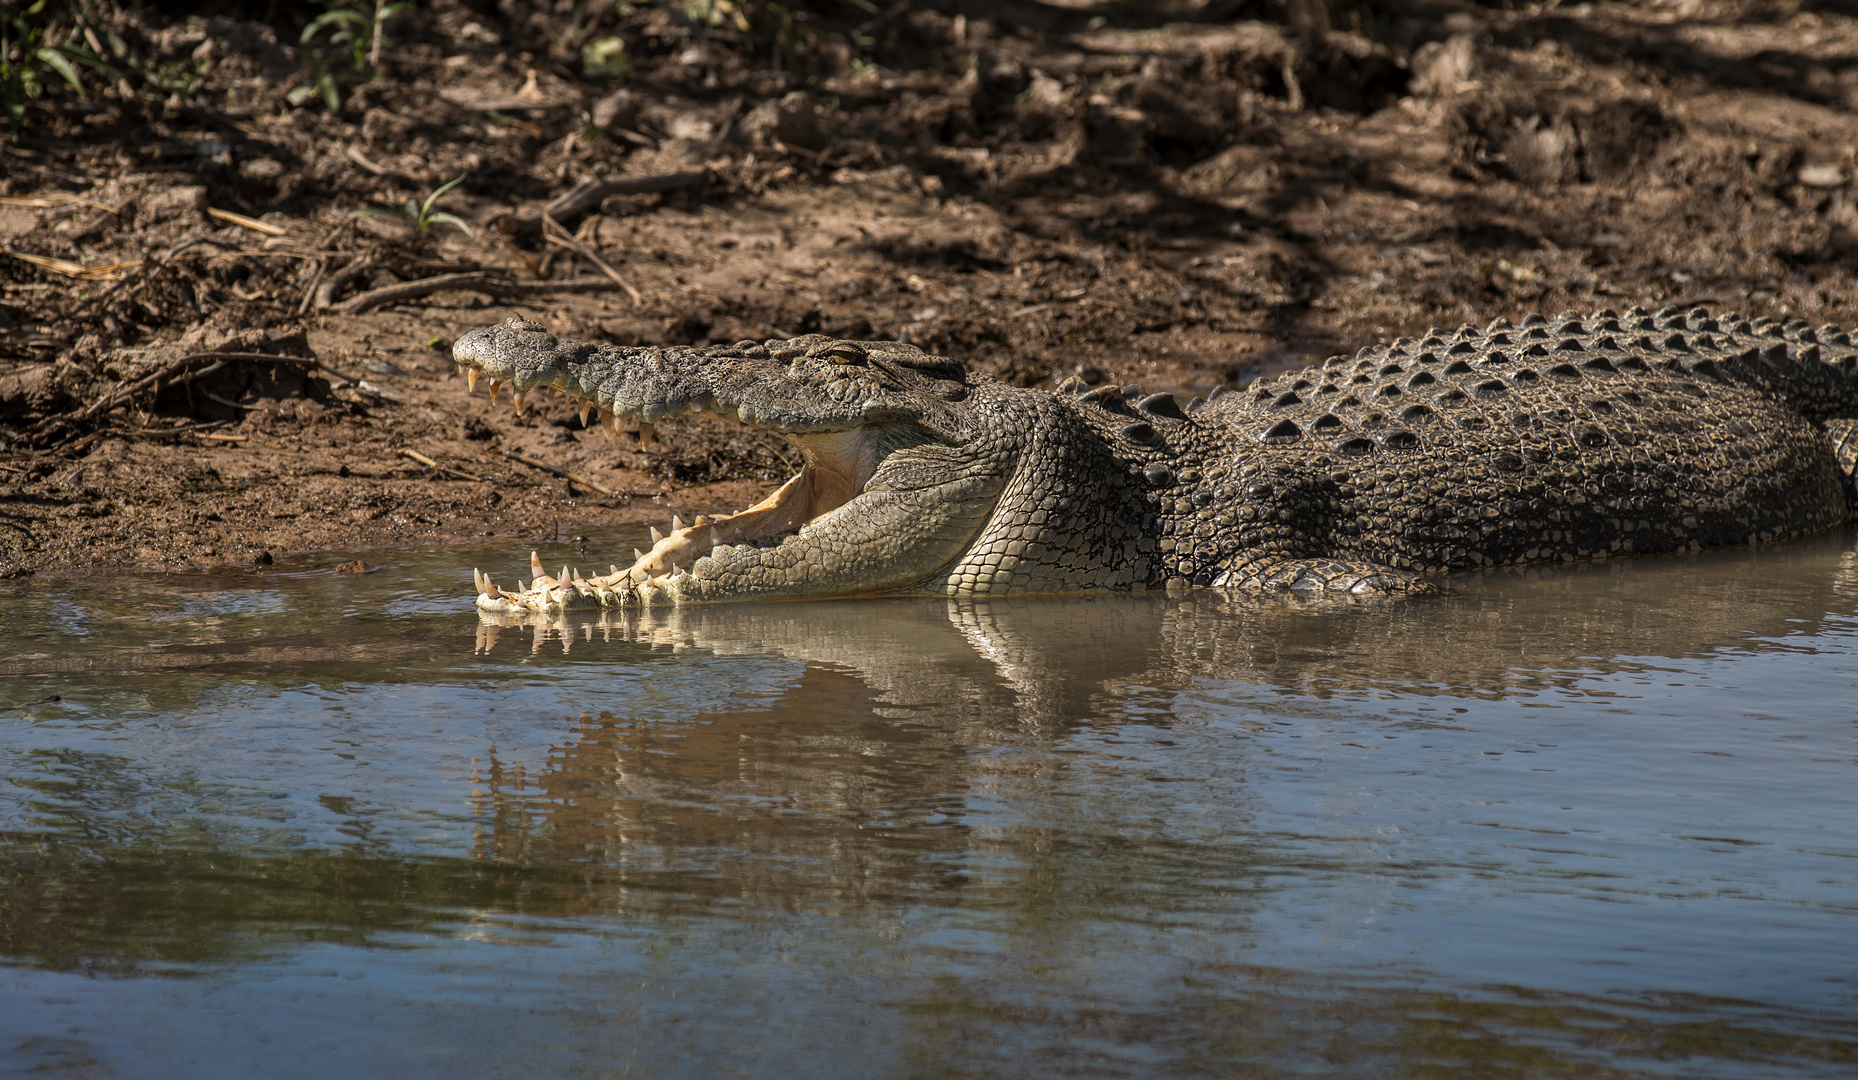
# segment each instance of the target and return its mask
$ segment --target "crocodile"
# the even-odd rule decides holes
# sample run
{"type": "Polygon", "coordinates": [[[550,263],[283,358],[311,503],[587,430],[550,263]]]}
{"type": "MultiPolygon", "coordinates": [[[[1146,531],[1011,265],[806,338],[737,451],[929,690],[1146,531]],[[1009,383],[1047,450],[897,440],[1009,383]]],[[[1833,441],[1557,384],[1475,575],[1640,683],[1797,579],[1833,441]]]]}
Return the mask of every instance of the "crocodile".
{"type": "Polygon", "coordinates": [[[1846,330],[1672,308],[1650,313],[1638,309],[1504,319],[1403,338],[1195,399],[1068,379],[1054,390],[1010,386],[907,344],[818,337],[693,347],[624,347],[568,341],[518,317],[458,338],[453,358],[492,393],[561,392],[614,433],[635,419],[644,442],[658,420],[705,412],[786,437],[799,449],[802,467],[761,502],[735,514],[672,524],[627,566],[602,575],[546,574],[532,553],[532,582],[506,590],[474,570],[480,610],[513,613],[616,606],[897,595],[1005,595],[1185,587],[1385,594],[1442,592],[1450,572],[1689,551],[1778,540],[1829,528],[1851,518],[1858,449],[1858,351],[1846,330]]]}

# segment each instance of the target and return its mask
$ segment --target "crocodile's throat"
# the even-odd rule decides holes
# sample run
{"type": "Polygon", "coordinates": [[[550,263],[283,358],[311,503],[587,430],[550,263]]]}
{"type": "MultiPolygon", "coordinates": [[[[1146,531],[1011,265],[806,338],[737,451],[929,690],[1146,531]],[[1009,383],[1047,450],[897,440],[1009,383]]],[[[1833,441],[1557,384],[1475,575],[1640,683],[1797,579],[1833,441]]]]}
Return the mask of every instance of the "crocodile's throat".
{"type": "Polygon", "coordinates": [[[928,434],[909,424],[878,424],[842,431],[786,435],[801,453],[801,469],[757,503],[734,514],[717,517],[698,516],[689,526],[675,517],[668,535],[653,530],[655,544],[649,552],[635,552],[635,562],[620,575],[629,582],[662,586],[697,558],[718,553],[723,546],[777,541],[854,503],[886,457],[896,450],[930,441],[928,434]]]}

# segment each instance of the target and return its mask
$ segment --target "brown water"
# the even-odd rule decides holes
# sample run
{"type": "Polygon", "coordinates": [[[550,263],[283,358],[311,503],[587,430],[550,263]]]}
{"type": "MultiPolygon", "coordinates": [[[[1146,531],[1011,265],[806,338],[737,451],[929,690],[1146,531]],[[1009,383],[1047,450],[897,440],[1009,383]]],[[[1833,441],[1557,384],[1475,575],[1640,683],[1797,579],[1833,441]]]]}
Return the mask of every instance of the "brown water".
{"type": "Polygon", "coordinates": [[[63,699],[0,711],[0,1069],[58,1077],[926,1076],[1851,1077],[1858,1071],[1858,576],[1849,533],[1770,549],[1472,579],[1447,600],[1324,604],[1203,594],[975,604],[917,601],[717,607],[632,619],[573,618],[563,629],[483,628],[463,598],[470,564],[504,570],[526,551],[377,552],[382,571],[357,579],[325,571],[26,580],[0,591],[0,704],[63,699]]]}

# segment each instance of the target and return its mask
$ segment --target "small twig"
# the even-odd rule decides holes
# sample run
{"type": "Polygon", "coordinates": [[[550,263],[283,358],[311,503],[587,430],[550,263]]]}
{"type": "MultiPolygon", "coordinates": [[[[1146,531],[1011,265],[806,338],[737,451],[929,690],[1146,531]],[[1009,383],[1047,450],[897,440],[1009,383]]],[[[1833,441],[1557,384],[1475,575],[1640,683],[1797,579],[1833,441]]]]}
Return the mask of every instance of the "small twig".
{"type": "Polygon", "coordinates": [[[358,219],[351,215],[345,217],[334,226],[317,238],[314,247],[326,254],[334,254],[323,250],[330,247],[341,235],[352,228],[358,219]]]}
{"type": "Polygon", "coordinates": [[[365,380],[355,380],[355,387],[368,394],[381,400],[396,404],[404,404],[406,400],[405,396],[399,393],[376,385],[365,380]]]}
{"type": "Polygon", "coordinates": [[[345,156],[354,163],[369,172],[377,176],[386,176],[391,171],[366,157],[359,147],[351,143],[346,147],[345,156]]]}
{"type": "Polygon", "coordinates": [[[164,428],[112,429],[110,434],[141,437],[169,437],[192,433],[197,433],[228,425],[232,421],[224,420],[205,422],[187,422],[176,426],[164,428]]]}
{"type": "MultiPolygon", "coordinates": [[[[516,451],[503,451],[503,456],[519,463],[546,471],[611,497],[619,497],[621,493],[572,473],[565,469],[526,456],[516,451]]],[[[628,498],[633,492],[624,492],[628,498]]]]}
{"type": "Polygon", "coordinates": [[[211,401],[237,409],[250,411],[261,410],[263,406],[255,404],[249,405],[235,402],[221,396],[208,391],[201,391],[202,395],[211,401]]]}
{"type": "Polygon", "coordinates": [[[562,282],[517,282],[489,272],[451,274],[388,286],[355,295],[335,308],[341,314],[359,314],[385,305],[423,297],[440,291],[471,291],[483,293],[498,299],[513,299],[569,293],[615,291],[620,287],[608,279],[585,278],[562,282]]]}
{"type": "Polygon", "coordinates": [[[167,250],[158,260],[144,259],[141,269],[130,273],[117,280],[107,289],[83,303],[67,319],[74,321],[113,297],[133,282],[143,282],[168,265],[181,254],[190,248],[202,243],[224,244],[222,242],[203,234],[185,240],[167,250]]]}
{"type": "Polygon", "coordinates": [[[191,354],[172,362],[161,369],[92,403],[76,415],[74,419],[82,421],[104,413],[142,392],[170,379],[176,384],[185,384],[217,371],[234,362],[260,362],[276,364],[319,365],[318,361],[310,358],[279,356],[260,353],[215,351],[191,354]],[[207,360],[216,361],[206,368],[186,371],[190,365],[207,360]]]}
{"type": "Polygon", "coordinates": [[[207,214],[214,218],[274,237],[288,236],[287,230],[260,220],[222,209],[208,207],[207,214]]]}
{"type": "Polygon", "coordinates": [[[544,212],[543,217],[544,236],[545,241],[568,249],[589,260],[608,277],[628,293],[635,307],[643,304],[642,295],[614,269],[597,255],[591,248],[575,239],[551,216],[544,212]]]}
{"type": "Polygon", "coordinates": [[[293,365],[307,367],[316,366],[320,363],[316,358],[287,356],[250,352],[224,351],[215,351],[193,354],[187,359],[196,360],[207,359],[293,365]]]}
{"type": "Polygon", "coordinates": [[[318,311],[326,309],[333,305],[335,295],[343,287],[367,270],[373,264],[375,256],[372,252],[358,257],[328,276],[314,294],[313,308],[318,311]]]}
{"type": "Polygon", "coordinates": [[[206,433],[196,432],[200,437],[211,441],[235,443],[247,441],[250,437],[246,435],[225,434],[214,432],[206,433]]]}
{"type": "Polygon", "coordinates": [[[797,471],[787,456],[771,443],[761,439],[760,444],[776,456],[789,471],[797,471]]]}
{"type": "Polygon", "coordinates": [[[403,449],[400,453],[404,456],[443,474],[473,482],[486,482],[484,478],[476,476],[462,470],[440,464],[431,458],[410,449],[403,449]]]}
{"type": "Polygon", "coordinates": [[[704,179],[707,174],[704,170],[691,170],[652,176],[584,180],[569,191],[546,204],[538,214],[516,216],[516,224],[528,228],[540,228],[544,215],[560,222],[570,220],[596,207],[608,197],[619,194],[636,194],[665,192],[689,187],[704,179]]]}
{"type": "Polygon", "coordinates": [[[138,262],[105,264],[90,266],[50,257],[18,252],[7,249],[4,254],[66,277],[89,281],[115,281],[142,264],[138,262]]]}
{"type": "Polygon", "coordinates": [[[328,265],[328,258],[318,259],[311,281],[305,289],[295,312],[295,316],[299,318],[306,314],[310,306],[316,290],[323,277],[328,265]]]}
{"type": "Polygon", "coordinates": [[[119,215],[121,210],[102,203],[63,193],[54,193],[47,196],[8,196],[0,197],[0,206],[11,206],[38,209],[50,209],[66,206],[79,205],[119,215]]]}

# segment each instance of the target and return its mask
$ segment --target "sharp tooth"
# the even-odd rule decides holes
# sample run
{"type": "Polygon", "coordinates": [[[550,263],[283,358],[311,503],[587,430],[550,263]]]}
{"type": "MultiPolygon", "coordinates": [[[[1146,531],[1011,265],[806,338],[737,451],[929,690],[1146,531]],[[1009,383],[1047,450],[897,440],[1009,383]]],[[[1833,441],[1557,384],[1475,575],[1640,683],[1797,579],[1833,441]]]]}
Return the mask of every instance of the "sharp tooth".
{"type": "Polygon", "coordinates": [[[568,567],[564,563],[558,580],[564,585],[572,581],[568,567]]]}
{"type": "Polygon", "coordinates": [[[610,564],[609,569],[609,576],[616,576],[619,572],[617,566],[610,564]]]}
{"type": "Polygon", "coordinates": [[[711,527],[709,534],[709,540],[712,547],[716,546],[720,543],[718,534],[714,527],[711,527]]]}
{"type": "Polygon", "coordinates": [[[479,369],[475,368],[467,368],[466,373],[468,388],[468,393],[473,393],[481,373],[479,369]]]}
{"type": "Polygon", "coordinates": [[[635,547],[634,549],[635,565],[638,563],[643,561],[645,557],[644,553],[635,547]]]}
{"type": "Polygon", "coordinates": [[[588,418],[593,409],[590,404],[583,404],[579,411],[579,419],[584,429],[589,426],[588,418]]]}
{"type": "Polygon", "coordinates": [[[479,570],[474,567],[473,574],[474,585],[480,595],[486,592],[483,578],[479,570]]]}
{"type": "Polygon", "coordinates": [[[650,533],[653,544],[656,546],[664,539],[663,534],[654,526],[650,528],[650,533]]]}
{"type": "Polygon", "coordinates": [[[693,525],[699,527],[709,524],[711,519],[707,515],[698,514],[693,522],[693,525]]]}
{"type": "Polygon", "coordinates": [[[652,450],[655,432],[652,424],[642,421],[639,425],[639,442],[642,450],[652,450]]]}
{"type": "Polygon", "coordinates": [[[685,528],[680,515],[674,515],[671,524],[671,532],[676,533],[683,532],[685,528]]]}
{"type": "Polygon", "coordinates": [[[538,580],[546,577],[543,567],[539,560],[539,556],[536,552],[532,551],[530,568],[532,573],[538,580]]]}
{"type": "Polygon", "coordinates": [[[525,395],[521,392],[513,393],[513,403],[515,408],[515,412],[519,415],[523,414],[525,402],[525,395]]]}
{"type": "Polygon", "coordinates": [[[501,384],[499,380],[495,378],[489,379],[488,387],[490,400],[493,405],[497,405],[501,384]]]}

